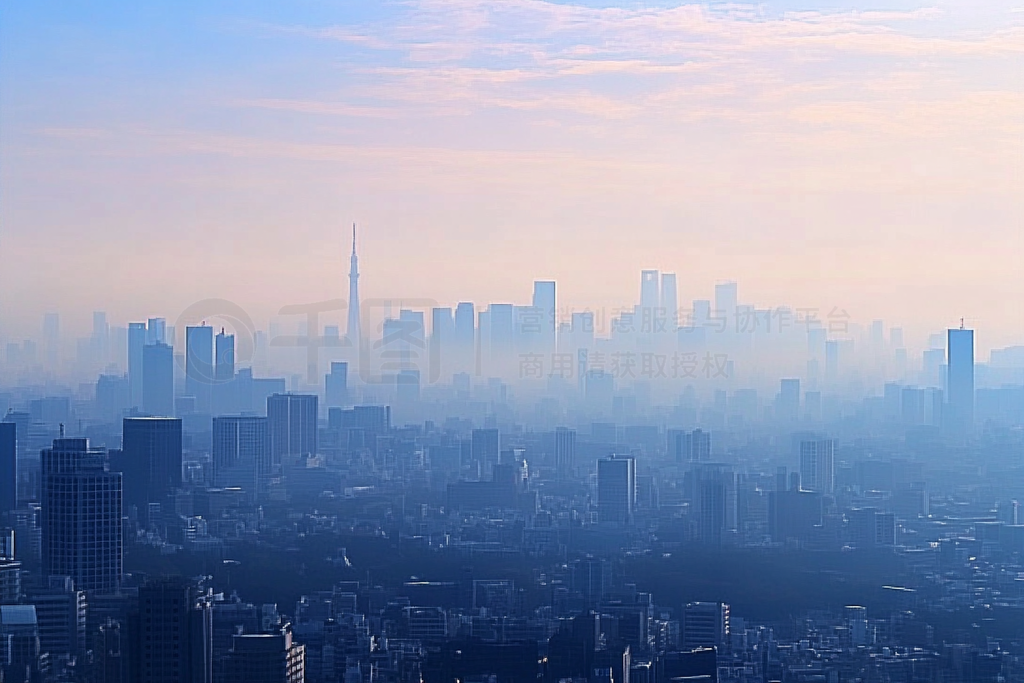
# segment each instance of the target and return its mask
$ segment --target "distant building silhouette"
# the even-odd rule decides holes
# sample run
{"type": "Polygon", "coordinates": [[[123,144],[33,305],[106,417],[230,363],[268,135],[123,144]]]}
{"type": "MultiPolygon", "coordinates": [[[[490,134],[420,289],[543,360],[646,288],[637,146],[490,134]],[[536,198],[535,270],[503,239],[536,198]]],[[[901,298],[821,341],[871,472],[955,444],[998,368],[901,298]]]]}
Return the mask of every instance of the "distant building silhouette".
{"type": "Polygon", "coordinates": [[[157,416],[171,416],[175,415],[174,406],[174,359],[172,347],[162,342],[158,342],[144,347],[143,352],[143,393],[142,410],[147,414],[157,416]]]}

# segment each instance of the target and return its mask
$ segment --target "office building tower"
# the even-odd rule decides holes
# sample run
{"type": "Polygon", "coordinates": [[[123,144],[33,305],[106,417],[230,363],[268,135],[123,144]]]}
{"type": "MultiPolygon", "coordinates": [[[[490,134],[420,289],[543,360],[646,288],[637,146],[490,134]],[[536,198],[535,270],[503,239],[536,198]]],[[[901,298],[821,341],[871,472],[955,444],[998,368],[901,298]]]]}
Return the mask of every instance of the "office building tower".
{"type": "Polygon", "coordinates": [[[645,310],[653,312],[657,310],[660,306],[660,291],[659,293],[660,281],[659,272],[656,270],[642,270],[641,277],[640,307],[645,310]]]}
{"type": "Polygon", "coordinates": [[[671,335],[672,343],[676,340],[674,336],[679,326],[678,288],[676,274],[664,273],[661,277],[661,292],[660,301],[662,312],[663,329],[656,330],[671,335]]]}
{"type": "Polygon", "coordinates": [[[349,345],[353,351],[353,358],[358,358],[361,346],[360,307],[358,284],[358,259],[356,251],[356,227],[353,223],[352,240],[352,249],[350,259],[349,288],[349,299],[346,336],[349,345]]]}
{"type": "Polygon", "coordinates": [[[255,416],[223,416],[213,418],[212,452],[213,470],[213,483],[220,488],[239,487],[257,501],[264,498],[268,487],[272,466],[268,418],[255,416]]]}
{"type": "Polygon", "coordinates": [[[143,354],[147,341],[147,329],[145,323],[128,323],[128,357],[127,361],[129,385],[129,407],[141,409],[143,404],[143,354]]]}
{"type": "Polygon", "coordinates": [[[269,431],[271,442],[271,456],[273,464],[280,464],[283,458],[291,456],[316,455],[318,451],[318,399],[317,395],[293,394],[288,393],[271,395],[267,400],[267,412],[269,431]]]}
{"type": "Polygon", "coordinates": [[[122,536],[122,473],[109,471],[107,453],[103,450],[89,448],[88,438],[61,438],[54,440],[52,447],[41,452],[41,512],[43,572],[45,576],[68,576],[79,590],[107,593],[119,590],[122,574],[123,547],[122,536]]]}
{"type": "Polygon", "coordinates": [[[677,463],[707,462],[711,460],[711,433],[699,429],[689,432],[678,430],[669,430],[669,444],[670,454],[677,463]]]}
{"type": "Polygon", "coordinates": [[[225,683],[302,683],[305,679],[305,646],[294,643],[290,626],[286,626],[277,633],[271,634],[239,634],[233,636],[232,647],[225,664],[225,683]]]}
{"type": "Polygon", "coordinates": [[[344,362],[332,362],[330,368],[330,373],[325,376],[325,393],[326,405],[328,408],[335,407],[343,407],[349,403],[348,392],[348,363],[344,362]]]}
{"type": "Polygon", "coordinates": [[[147,331],[146,344],[149,345],[160,343],[173,346],[173,339],[168,336],[168,330],[165,318],[150,318],[147,322],[147,331]]]}
{"type": "Polygon", "coordinates": [[[156,417],[123,418],[122,450],[112,463],[123,475],[124,504],[126,508],[134,505],[141,514],[152,503],[165,503],[173,493],[182,486],[182,422],[179,418],[156,417]]]}
{"type": "Polygon", "coordinates": [[[800,408],[800,379],[782,379],[780,382],[780,392],[776,404],[777,419],[781,420],[790,421],[796,420],[799,416],[800,408]]]}
{"type": "Polygon", "coordinates": [[[558,478],[563,479],[571,479],[575,468],[576,444],[576,431],[563,427],[557,427],[554,434],[555,467],[558,478]]]}
{"type": "Polygon", "coordinates": [[[73,580],[65,576],[50,576],[45,586],[32,591],[26,600],[35,606],[41,651],[55,657],[66,654],[72,657],[84,656],[87,648],[86,637],[86,608],[87,604],[85,592],[75,586],[73,580]]]}
{"type": "Polygon", "coordinates": [[[17,422],[0,422],[0,521],[6,519],[9,513],[17,508],[18,455],[18,435],[17,422]]]}
{"type": "Polygon", "coordinates": [[[432,366],[441,371],[437,374],[442,376],[447,374],[451,367],[451,362],[455,355],[455,333],[453,313],[451,308],[434,307],[431,311],[430,358],[429,360],[432,366]]]}
{"type": "Polygon", "coordinates": [[[214,342],[212,326],[202,325],[186,327],[185,394],[195,398],[196,412],[207,414],[211,413],[212,403],[212,386],[215,379],[213,357],[213,348],[214,342]]]}
{"type": "Polygon", "coordinates": [[[728,604],[715,602],[693,602],[685,604],[683,612],[682,635],[682,647],[683,651],[714,647],[721,650],[729,640],[731,631],[730,624],[730,609],[728,604]]]}
{"type": "Polygon", "coordinates": [[[733,332],[737,331],[736,318],[736,313],[738,306],[738,285],[734,282],[719,283],[715,287],[715,317],[726,322],[724,326],[726,332],[733,332]]]}
{"type": "Polygon", "coordinates": [[[0,604],[11,604],[19,602],[21,597],[21,563],[15,556],[15,529],[5,528],[0,530],[0,604]]]}
{"type": "Polygon", "coordinates": [[[721,464],[696,463],[688,474],[690,485],[695,535],[701,543],[711,546],[722,545],[727,533],[735,531],[737,523],[737,494],[735,473],[729,466],[721,464]]]}
{"type": "Polygon", "coordinates": [[[211,596],[181,579],[168,578],[150,582],[139,589],[138,612],[132,618],[132,680],[138,683],[213,683],[213,628],[211,596]]]}
{"type": "Polygon", "coordinates": [[[974,330],[960,328],[947,331],[947,384],[948,418],[953,429],[959,431],[968,431],[973,428],[974,418],[975,385],[974,356],[974,330]]]}
{"type": "Polygon", "coordinates": [[[636,465],[634,457],[612,457],[598,460],[598,521],[618,524],[631,524],[636,505],[636,465]]]}
{"type": "Polygon", "coordinates": [[[833,494],[835,489],[834,440],[829,439],[808,439],[800,441],[800,478],[803,489],[827,495],[833,494]]]}
{"type": "Polygon", "coordinates": [[[215,378],[218,383],[223,383],[231,381],[235,375],[235,334],[228,335],[222,327],[221,332],[215,337],[215,357],[216,361],[215,372],[215,378]]]}
{"type": "Polygon", "coordinates": [[[143,393],[142,410],[147,414],[157,416],[174,416],[174,359],[172,346],[160,342],[143,347],[143,393]]]}
{"type": "Polygon", "coordinates": [[[471,453],[472,461],[479,464],[480,471],[486,476],[490,473],[490,469],[499,462],[500,452],[500,438],[498,429],[473,429],[471,435],[471,453]]]}
{"type": "Polygon", "coordinates": [[[539,343],[534,346],[536,352],[545,354],[545,360],[550,362],[550,355],[555,352],[556,344],[556,329],[557,319],[556,296],[556,283],[552,281],[534,281],[534,287],[532,305],[536,316],[539,330],[538,339],[539,343]]]}
{"type": "Polygon", "coordinates": [[[474,305],[469,302],[460,302],[455,309],[454,318],[454,331],[456,354],[457,360],[453,368],[461,372],[469,372],[475,370],[476,344],[475,314],[474,305]]]}

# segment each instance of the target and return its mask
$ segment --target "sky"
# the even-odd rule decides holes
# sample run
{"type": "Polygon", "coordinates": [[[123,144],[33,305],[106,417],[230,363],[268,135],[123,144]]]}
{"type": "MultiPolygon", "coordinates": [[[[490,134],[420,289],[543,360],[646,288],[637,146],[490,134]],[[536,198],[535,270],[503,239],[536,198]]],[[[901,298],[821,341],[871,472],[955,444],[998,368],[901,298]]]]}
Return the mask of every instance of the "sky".
{"type": "Polygon", "coordinates": [[[177,313],[210,296],[228,299],[262,321],[289,305],[346,297],[351,224],[358,223],[363,297],[426,298],[447,306],[463,300],[528,303],[533,279],[557,279],[560,307],[618,306],[637,299],[642,267],[678,273],[680,302],[711,297],[715,282],[738,280],[742,302],[847,311],[855,322],[883,319],[923,337],[966,318],[982,349],[1024,342],[1024,0],[714,3],[511,0],[210,1],[57,3],[44,0],[0,7],[0,336],[36,335],[44,311],[60,311],[65,328],[87,330],[94,309],[115,323],[177,313]]]}

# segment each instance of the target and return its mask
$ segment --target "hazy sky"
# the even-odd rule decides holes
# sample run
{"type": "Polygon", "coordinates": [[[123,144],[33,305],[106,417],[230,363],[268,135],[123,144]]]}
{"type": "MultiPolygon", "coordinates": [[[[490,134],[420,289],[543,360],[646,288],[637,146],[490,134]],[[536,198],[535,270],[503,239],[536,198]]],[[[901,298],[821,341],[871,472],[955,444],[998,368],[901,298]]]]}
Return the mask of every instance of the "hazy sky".
{"type": "Polygon", "coordinates": [[[758,5],[518,0],[281,1],[4,3],[0,18],[0,334],[35,334],[43,310],[61,310],[67,326],[85,329],[92,309],[105,309],[113,322],[177,313],[197,299],[223,296],[264,320],[283,306],[346,296],[350,224],[359,222],[363,296],[428,297],[448,305],[460,300],[528,302],[533,278],[556,278],[561,304],[623,304],[638,296],[641,267],[678,272],[681,301],[709,297],[716,280],[739,280],[742,301],[848,310],[856,322],[880,317],[924,334],[964,317],[979,330],[979,348],[1024,341],[1024,0],[766,2],[758,5]]]}

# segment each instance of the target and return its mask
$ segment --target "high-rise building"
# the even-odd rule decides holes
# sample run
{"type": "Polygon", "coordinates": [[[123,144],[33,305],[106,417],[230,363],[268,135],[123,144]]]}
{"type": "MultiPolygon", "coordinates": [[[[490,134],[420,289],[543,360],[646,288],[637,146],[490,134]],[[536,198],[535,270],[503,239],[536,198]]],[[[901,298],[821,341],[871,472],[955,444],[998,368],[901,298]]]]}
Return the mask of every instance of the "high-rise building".
{"type": "Polygon", "coordinates": [[[494,465],[498,464],[500,456],[500,440],[499,429],[473,429],[471,435],[471,457],[473,462],[478,463],[482,473],[486,474],[494,465]]]}
{"type": "Polygon", "coordinates": [[[0,520],[5,519],[9,513],[17,507],[18,451],[18,443],[17,424],[13,422],[0,422],[0,520]]]}
{"type": "Polygon", "coordinates": [[[781,420],[786,420],[790,421],[795,420],[799,417],[800,407],[800,379],[782,379],[780,382],[780,392],[777,398],[776,407],[777,418],[781,420]]]}
{"type": "Polygon", "coordinates": [[[267,400],[267,411],[271,448],[272,462],[276,465],[281,463],[283,458],[291,456],[314,455],[318,453],[318,396],[312,395],[287,393],[271,395],[267,400]]]}
{"type": "Polygon", "coordinates": [[[223,416],[213,418],[212,453],[214,484],[219,487],[240,487],[254,499],[259,500],[265,496],[272,468],[268,418],[255,416],[223,416]]]}
{"type": "Polygon", "coordinates": [[[974,358],[974,330],[959,328],[961,329],[949,329],[947,335],[947,373],[948,417],[953,429],[960,431],[967,431],[973,428],[974,418],[975,385],[974,358]]]}
{"type": "Polygon", "coordinates": [[[269,634],[241,634],[233,636],[232,647],[225,664],[225,683],[302,683],[305,679],[305,646],[294,643],[290,626],[285,626],[279,633],[269,634]]]}
{"type": "Polygon", "coordinates": [[[342,407],[348,404],[349,400],[348,395],[348,363],[344,362],[332,362],[330,368],[330,373],[325,376],[325,400],[327,408],[336,407],[342,407]]]}
{"type": "Polygon", "coordinates": [[[142,411],[150,415],[159,416],[174,416],[174,363],[173,348],[165,343],[158,342],[153,344],[146,345],[143,350],[143,364],[142,411]]]}
{"type": "Polygon", "coordinates": [[[34,605],[36,610],[41,651],[48,653],[54,657],[66,654],[75,657],[84,655],[86,651],[86,593],[75,586],[73,580],[65,576],[50,576],[45,587],[33,590],[26,600],[34,605]]]}
{"type": "Polygon", "coordinates": [[[685,605],[683,610],[682,637],[682,647],[683,651],[706,647],[716,647],[720,649],[727,643],[731,632],[730,623],[730,609],[728,604],[715,602],[692,602],[685,605]]]}
{"type": "Polygon", "coordinates": [[[457,361],[454,368],[462,372],[475,371],[476,345],[475,312],[473,303],[467,302],[460,302],[455,309],[454,318],[454,335],[457,361]]]}
{"type": "Polygon", "coordinates": [[[218,383],[230,382],[235,377],[235,335],[230,335],[222,328],[221,332],[215,337],[215,357],[216,361],[215,374],[215,378],[218,383]]]}
{"type": "Polygon", "coordinates": [[[166,344],[173,346],[173,339],[169,338],[165,318],[150,318],[147,322],[147,328],[146,344],[150,345],[159,343],[166,344]]]}
{"type": "Polygon", "coordinates": [[[0,661],[0,679],[21,683],[40,679],[39,663],[40,650],[37,618],[34,605],[0,605],[0,642],[3,646],[4,659],[0,661]]]}
{"type": "Polygon", "coordinates": [[[576,448],[576,431],[563,427],[557,427],[554,434],[555,467],[557,475],[560,479],[568,479],[572,478],[575,466],[576,448]]]}
{"type": "Polygon", "coordinates": [[[211,596],[180,579],[168,578],[149,583],[139,589],[138,612],[132,619],[132,680],[141,683],[213,683],[213,630],[211,596]]]}
{"type": "Polygon", "coordinates": [[[598,521],[619,524],[631,524],[636,506],[636,470],[634,457],[611,457],[598,460],[598,521]]]}
{"type": "Polygon", "coordinates": [[[185,363],[186,367],[185,390],[187,395],[194,397],[195,401],[196,412],[207,414],[211,413],[212,403],[212,387],[215,377],[215,372],[213,358],[213,350],[214,340],[212,327],[204,324],[200,326],[192,326],[186,327],[186,356],[185,363]]]}
{"type": "Polygon", "coordinates": [[[556,283],[552,281],[535,281],[534,285],[532,305],[537,318],[539,329],[538,342],[535,346],[535,351],[545,355],[545,362],[550,362],[550,356],[555,352],[556,342],[557,311],[556,306],[556,283]]]}
{"type": "Polygon", "coordinates": [[[358,259],[356,251],[356,227],[353,223],[352,240],[352,249],[350,259],[349,288],[349,302],[346,334],[348,342],[354,351],[353,359],[358,357],[361,346],[360,310],[358,283],[358,259]]]}
{"type": "Polygon", "coordinates": [[[738,287],[736,282],[726,282],[715,285],[715,300],[716,318],[725,319],[725,329],[728,333],[737,331],[736,316],[738,305],[738,287]]]}
{"type": "Polygon", "coordinates": [[[141,409],[143,404],[143,354],[147,341],[147,329],[145,323],[128,323],[128,357],[127,361],[129,384],[129,407],[141,409]]]}
{"type": "Polygon", "coordinates": [[[722,545],[727,533],[736,529],[737,519],[737,500],[736,477],[732,469],[727,465],[715,463],[695,463],[689,474],[692,490],[692,508],[694,512],[696,536],[701,543],[713,546],[722,545]]]}
{"type": "Polygon", "coordinates": [[[835,492],[834,442],[830,439],[805,439],[800,442],[800,476],[803,489],[828,495],[835,492]]]}
{"type": "Polygon", "coordinates": [[[157,417],[134,417],[123,419],[122,450],[115,463],[123,475],[124,504],[126,508],[134,505],[142,513],[150,503],[164,503],[173,492],[182,486],[182,422],[179,418],[157,417]]]}
{"type": "Polygon", "coordinates": [[[668,430],[670,455],[677,462],[707,462],[711,460],[711,434],[700,429],[696,429],[691,432],[680,430],[668,430]]]}
{"type": "Polygon", "coordinates": [[[80,590],[108,593],[118,590],[122,576],[123,549],[122,532],[122,473],[109,471],[107,453],[103,450],[89,448],[88,438],[60,438],[55,440],[52,447],[41,452],[41,480],[42,554],[44,576],[69,576],[80,590]]]}
{"type": "Polygon", "coordinates": [[[676,333],[679,326],[679,314],[677,280],[676,275],[672,273],[663,273],[661,276],[661,293],[660,302],[663,313],[663,322],[664,332],[671,335],[671,339],[674,343],[676,333]]]}

